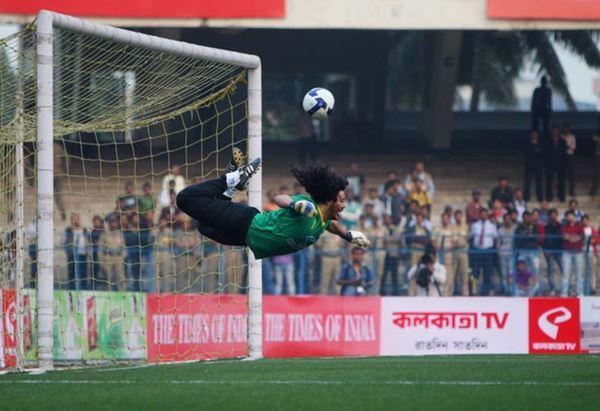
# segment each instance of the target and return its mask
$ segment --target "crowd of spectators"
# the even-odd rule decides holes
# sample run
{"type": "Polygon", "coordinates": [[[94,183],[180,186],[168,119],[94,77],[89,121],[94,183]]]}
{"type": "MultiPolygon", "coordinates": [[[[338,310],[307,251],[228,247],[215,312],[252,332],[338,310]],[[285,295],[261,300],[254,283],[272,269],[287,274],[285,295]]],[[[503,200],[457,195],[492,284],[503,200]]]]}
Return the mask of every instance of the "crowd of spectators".
{"type": "MultiPolygon", "coordinates": [[[[416,162],[405,175],[391,170],[383,181],[368,181],[358,163],[351,163],[345,176],[349,183],[346,194],[346,207],[340,218],[346,227],[364,232],[374,245],[369,250],[351,249],[337,236],[326,232],[315,246],[292,255],[280,256],[262,260],[264,292],[269,294],[414,295],[579,295],[600,292],[600,238],[589,217],[579,207],[576,199],[569,200],[567,210],[552,208],[554,176],[557,180],[559,202],[566,200],[565,177],[569,177],[569,194],[574,194],[574,181],[569,171],[577,140],[566,124],[562,131],[553,125],[548,146],[542,146],[537,130],[532,131],[525,152],[524,188],[513,187],[508,178],[501,176],[484,200],[482,189],[473,189],[471,201],[458,206],[446,205],[440,216],[431,217],[436,194],[434,179],[423,162],[416,162]],[[530,205],[532,184],[538,202],[535,208],[530,205]]],[[[240,273],[232,282],[224,278],[228,262],[219,257],[217,244],[201,237],[195,229],[195,223],[176,207],[176,194],[188,184],[176,164],[163,179],[159,193],[154,193],[150,181],[143,182],[141,194],[136,193],[134,182],[127,182],[113,209],[103,215],[94,215],[89,226],[84,225],[79,214],[74,212],[60,242],[67,261],[66,278],[60,286],[64,288],[170,292],[211,292],[224,289],[224,284],[235,283],[243,291],[246,273],[240,273]]],[[[278,194],[296,195],[304,191],[298,183],[290,188],[284,185],[267,192],[264,211],[278,209],[273,198],[278,194]]],[[[36,278],[35,221],[29,227],[31,284],[36,278]]],[[[236,264],[244,266],[242,249],[237,251],[236,264]]]]}
{"type": "MultiPolygon", "coordinates": [[[[450,296],[459,295],[572,295],[595,294],[600,273],[600,236],[587,215],[580,209],[576,199],[571,199],[566,210],[551,209],[549,201],[542,195],[537,207],[531,207],[527,192],[518,187],[512,188],[508,177],[500,177],[484,201],[481,189],[472,189],[472,200],[464,207],[445,206],[438,223],[432,224],[431,212],[435,194],[434,180],[422,162],[417,162],[403,179],[394,171],[389,172],[386,180],[376,185],[371,185],[356,163],[350,164],[347,177],[350,183],[346,193],[346,208],[340,217],[346,227],[364,232],[372,241],[373,247],[365,251],[350,248],[335,235],[324,233],[314,248],[303,251],[286,260],[289,271],[282,275],[275,262],[268,259],[263,260],[263,281],[265,292],[276,294],[313,293],[317,294],[450,296]],[[293,267],[293,280],[290,273],[293,267]]],[[[273,209],[272,201],[267,200],[265,210],[273,209]]],[[[281,186],[280,193],[289,193],[287,186],[281,186]]],[[[278,193],[272,189],[267,197],[272,198],[278,193]]],[[[525,184],[529,176],[526,169],[525,184]]]]}

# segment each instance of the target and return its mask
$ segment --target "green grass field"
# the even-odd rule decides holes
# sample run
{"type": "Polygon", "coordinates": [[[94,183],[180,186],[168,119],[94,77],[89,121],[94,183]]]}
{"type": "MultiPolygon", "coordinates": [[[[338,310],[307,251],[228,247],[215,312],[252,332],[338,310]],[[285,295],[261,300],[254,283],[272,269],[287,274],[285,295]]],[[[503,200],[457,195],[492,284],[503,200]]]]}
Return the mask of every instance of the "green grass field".
{"type": "Polygon", "coordinates": [[[50,410],[55,409],[102,410],[244,409],[311,410],[398,409],[569,409],[573,410],[600,409],[600,356],[501,356],[378,357],[372,358],[264,360],[254,362],[240,361],[224,361],[138,367],[134,368],[110,367],[56,371],[40,375],[10,374],[0,376],[0,410],[50,410]]]}

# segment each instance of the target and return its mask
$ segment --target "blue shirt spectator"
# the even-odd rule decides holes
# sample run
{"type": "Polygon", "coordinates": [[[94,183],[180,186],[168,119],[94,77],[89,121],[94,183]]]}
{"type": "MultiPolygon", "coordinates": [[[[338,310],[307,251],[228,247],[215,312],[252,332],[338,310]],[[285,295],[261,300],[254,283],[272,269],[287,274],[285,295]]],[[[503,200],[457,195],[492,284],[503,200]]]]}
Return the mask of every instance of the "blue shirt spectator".
{"type": "Polygon", "coordinates": [[[341,296],[357,296],[366,295],[369,288],[373,285],[374,279],[373,274],[369,268],[363,265],[364,255],[364,251],[361,247],[356,247],[351,250],[351,255],[352,261],[344,267],[338,276],[337,282],[341,287],[341,296]]]}

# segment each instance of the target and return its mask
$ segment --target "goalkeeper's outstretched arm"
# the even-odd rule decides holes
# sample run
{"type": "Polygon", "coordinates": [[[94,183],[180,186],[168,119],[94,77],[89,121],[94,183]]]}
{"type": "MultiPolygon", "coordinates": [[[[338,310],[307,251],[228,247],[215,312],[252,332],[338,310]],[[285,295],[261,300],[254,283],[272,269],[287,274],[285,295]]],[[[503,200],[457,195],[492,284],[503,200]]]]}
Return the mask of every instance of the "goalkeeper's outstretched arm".
{"type": "Polygon", "coordinates": [[[351,230],[347,230],[339,221],[335,220],[331,220],[331,223],[329,229],[327,230],[339,236],[349,242],[355,245],[365,248],[370,246],[370,241],[362,232],[351,230]]]}

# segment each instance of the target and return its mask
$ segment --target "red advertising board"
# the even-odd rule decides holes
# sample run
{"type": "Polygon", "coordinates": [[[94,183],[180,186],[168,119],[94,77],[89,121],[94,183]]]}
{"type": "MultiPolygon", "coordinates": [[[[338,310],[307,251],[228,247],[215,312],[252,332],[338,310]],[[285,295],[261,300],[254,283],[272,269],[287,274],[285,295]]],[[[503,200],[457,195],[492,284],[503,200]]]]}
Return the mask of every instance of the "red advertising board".
{"type": "Polygon", "coordinates": [[[168,362],[236,357],[247,355],[247,301],[245,296],[233,295],[220,295],[170,294],[164,295],[149,294],[147,300],[147,316],[148,362],[168,362]]]}
{"type": "Polygon", "coordinates": [[[258,1],[238,0],[178,0],[174,2],[170,0],[140,0],[136,1],[106,0],[100,2],[75,0],[20,0],[0,2],[0,14],[17,14],[32,15],[36,14],[42,9],[48,9],[56,12],[79,16],[113,18],[162,18],[169,19],[202,18],[283,18],[285,14],[285,0],[262,0],[258,1]]]}
{"type": "Polygon", "coordinates": [[[529,352],[536,354],[576,354],[580,352],[580,306],[579,299],[575,298],[531,298],[529,301],[529,352]]]}
{"type": "Polygon", "coordinates": [[[312,296],[286,297],[264,296],[263,301],[263,352],[265,357],[355,356],[360,355],[378,355],[380,346],[380,297],[333,297],[312,296]]]}
{"type": "Polygon", "coordinates": [[[1,318],[0,329],[0,368],[10,368],[16,366],[17,353],[16,324],[16,305],[15,290],[0,290],[0,297],[1,318]]]}
{"type": "Polygon", "coordinates": [[[493,19],[540,20],[584,20],[589,21],[600,20],[600,1],[596,0],[488,0],[488,7],[487,9],[488,17],[493,19]]]}

